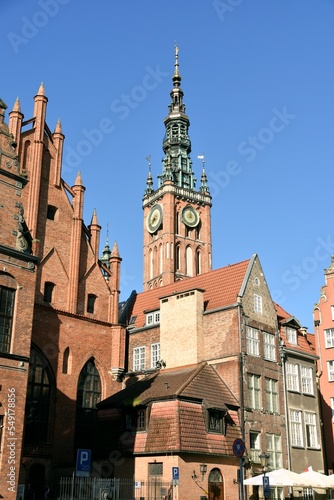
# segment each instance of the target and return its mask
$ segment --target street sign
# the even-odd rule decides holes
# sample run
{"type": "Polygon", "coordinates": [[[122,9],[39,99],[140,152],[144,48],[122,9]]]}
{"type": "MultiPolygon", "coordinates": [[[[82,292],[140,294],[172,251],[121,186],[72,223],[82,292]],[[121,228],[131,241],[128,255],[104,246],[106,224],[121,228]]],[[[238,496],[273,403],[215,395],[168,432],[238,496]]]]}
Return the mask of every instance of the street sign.
{"type": "Polygon", "coordinates": [[[76,473],[76,477],[89,477],[90,470],[91,456],[91,450],[89,449],[78,449],[77,452],[76,473]]]}
{"type": "Polygon", "coordinates": [[[172,479],[175,480],[179,480],[179,467],[172,467],[172,479]]]}
{"type": "Polygon", "coordinates": [[[244,455],[245,449],[245,445],[242,439],[235,439],[233,443],[233,452],[236,457],[240,458],[244,455]]]}
{"type": "Polygon", "coordinates": [[[264,475],[263,478],[263,491],[265,498],[269,497],[270,495],[270,486],[269,477],[264,475]]]}

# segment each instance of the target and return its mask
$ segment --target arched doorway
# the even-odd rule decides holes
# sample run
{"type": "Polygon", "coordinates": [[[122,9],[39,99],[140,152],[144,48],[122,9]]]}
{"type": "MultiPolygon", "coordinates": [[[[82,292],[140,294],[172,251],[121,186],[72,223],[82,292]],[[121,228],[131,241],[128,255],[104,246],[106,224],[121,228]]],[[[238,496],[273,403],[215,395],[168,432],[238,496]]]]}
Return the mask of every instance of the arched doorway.
{"type": "Polygon", "coordinates": [[[210,471],[210,473],[208,479],[208,490],[209,494],[208,499],[211,500],[224,500],[224,487],[223,478],[219,469],[215,468],[210,471]]]}

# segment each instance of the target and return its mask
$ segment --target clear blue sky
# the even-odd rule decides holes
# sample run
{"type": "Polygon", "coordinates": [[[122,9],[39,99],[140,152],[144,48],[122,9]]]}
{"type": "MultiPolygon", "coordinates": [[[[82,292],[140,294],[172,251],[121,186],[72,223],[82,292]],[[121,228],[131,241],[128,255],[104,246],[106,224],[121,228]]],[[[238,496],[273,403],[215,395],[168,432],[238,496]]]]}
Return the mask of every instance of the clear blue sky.
{"type": "Polygon", "coordinates": [[[153,179],[161,172],[163,121],[168,112],[176,41],[180,49],[180,71],[190,125],[193,166],[199,180],[202,162],[196,157],[204,153],[212,197],[213,267],[217,268],[246,259],[258,253],[274,299],[312,331],[312,311],[324,282],[323,269],[327,267],[334,251],[333,200],[334,168],[334,69],[334,0],[180,0],[173,2],[154,0],[97,0],[1,0],[1,97],[11,109],[18,95],[26,120],[32,116],[34,96],[43,80],[48,100],[47,123],[52,131],[60,117],[65,137],[63,179],[72,186],[79,169],[85,186],[85,221],[88,225],[95,207],[102,227],[101,251],[105,240],[108,223],[110,244],[117,240],[122,260],[121,299],[125,300],[133,289],[142,291],[143,267],[142,235],[143,223],[141,204],[147,177],[147,156],[151,155],[153,179]]]}

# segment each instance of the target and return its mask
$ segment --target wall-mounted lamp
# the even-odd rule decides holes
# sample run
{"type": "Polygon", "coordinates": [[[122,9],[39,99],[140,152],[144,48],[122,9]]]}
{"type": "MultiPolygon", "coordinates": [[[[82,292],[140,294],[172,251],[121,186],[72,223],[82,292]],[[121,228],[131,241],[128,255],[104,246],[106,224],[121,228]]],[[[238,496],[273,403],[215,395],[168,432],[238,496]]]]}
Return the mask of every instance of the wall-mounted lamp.
{"type": "MultiPolygon", "coordinates": [[[[205,464],[200,464],[200,473],[202,477],[201,481],[205,480],[204,479],[204,477],[207,471],[207,465],[205,464]]],[[[194,481],[199,481],[199,477],[196,473],[195,470],[193,470],[192,479],[196,480],[194,481]]]]}

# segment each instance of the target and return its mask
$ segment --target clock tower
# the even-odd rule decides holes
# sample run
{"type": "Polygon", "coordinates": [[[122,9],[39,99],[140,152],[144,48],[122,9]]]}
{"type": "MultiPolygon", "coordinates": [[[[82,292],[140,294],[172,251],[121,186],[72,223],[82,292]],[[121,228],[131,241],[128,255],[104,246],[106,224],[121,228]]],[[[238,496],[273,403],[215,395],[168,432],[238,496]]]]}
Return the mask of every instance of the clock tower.
{"type": "Polygon", "coordinates": [[[211,219],[211,199],[203,160],[200,188],[196,191],[196,182],[190,157],[191,149],[191,143],[188,133],[190,124],[183,102],[183,92],[180,86],[181,78],[179,71],[178,48],[175,48],[175,67],[172,79],[173,87],[170,93],[171,101],[168,114],[164,121],[166,131],[163,141],[164,157],[162,161],[162,172],[158,177],[158,188],[154,190],[151,170],[149,169],[143,201],[144,219],[144,290],[155,288],[212,270],[211,219]]]}

